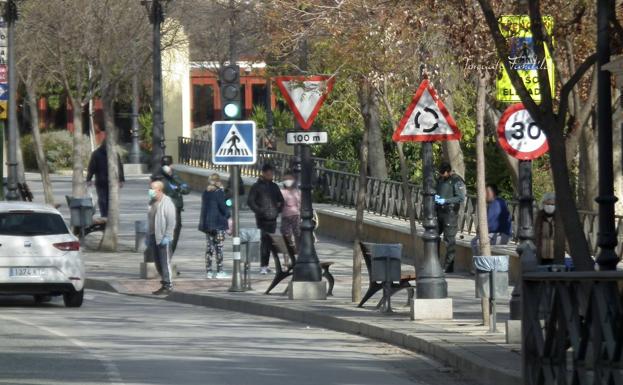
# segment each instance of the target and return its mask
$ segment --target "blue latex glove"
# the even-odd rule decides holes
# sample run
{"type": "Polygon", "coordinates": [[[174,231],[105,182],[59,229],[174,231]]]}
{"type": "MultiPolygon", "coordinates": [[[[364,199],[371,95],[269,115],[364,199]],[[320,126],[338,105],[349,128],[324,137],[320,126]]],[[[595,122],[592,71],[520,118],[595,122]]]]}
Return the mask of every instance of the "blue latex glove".
{"type": "Polygon", "coordinates": [[[169,246],[171,244],[171,240],[168,236],[164,236],[160,243],[160,246],[169,246]]]}
{"type": "Polygon", "coordinates": [[[438,195],[435,195],[435,200],[436,204],[440,205],[444,205],[446,203],[446,199],[442,198],[438,195]]]}

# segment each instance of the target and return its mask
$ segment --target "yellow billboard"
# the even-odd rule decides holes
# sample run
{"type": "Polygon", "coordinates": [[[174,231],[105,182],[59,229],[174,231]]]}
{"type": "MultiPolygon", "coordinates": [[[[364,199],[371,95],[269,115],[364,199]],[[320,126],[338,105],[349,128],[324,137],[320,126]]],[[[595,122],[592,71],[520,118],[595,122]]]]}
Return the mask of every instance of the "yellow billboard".
{"type": "MultiPolygon", "coordinates": [[[[535,102],[541,102],[541,93],[538,78],[538,69],[547,68],[550,87],[553,95],[555,90],[555,78],[554,63],[548,47],[545,43],[545,60],[541,63],[537,58],[534,49],[532,33],[530,29],[530,17],[526,15],[504,15],[497,20],[503,36],[508,40],[510,50],[509,63],[512,70],[516,70],[518,74],[523,80],[525,86],[535,102]]],[[[496,79],[496,99],[501,102],[516,103],[521,101],[504,66],[500,63],[496,79]]],[[[552,16],[543,16],[543,22],[547,35],[552,36],[554,22],[552,16]]]]}

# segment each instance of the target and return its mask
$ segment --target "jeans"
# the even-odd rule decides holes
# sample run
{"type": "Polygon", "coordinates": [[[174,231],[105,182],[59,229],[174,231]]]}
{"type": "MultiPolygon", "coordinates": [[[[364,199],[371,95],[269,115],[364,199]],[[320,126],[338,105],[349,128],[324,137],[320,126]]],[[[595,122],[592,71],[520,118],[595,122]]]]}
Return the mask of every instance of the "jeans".
{"type": "Polygon", "coordinates": [[[260,223],[258,227],[261,231],[261,240],[260,251],[261,267],[268,267],[269,265],[271,252],[275,253],[274,252],[270,235],[275,233],[277,226],[276,221],[272,222],[264,222],[260,223]]]}
{"type": "Polygon", "coordinates": [[[169,289],[173,287],[172,282],[172,276],[171,259],[172,253],[170,244],[166,246],[160,245],[156,243],[155,235],[154,237],[153,233],[150,237],[149,245],[152,249],[156,268],[161,277],[161,282],[162,286],[169,289]]]}
{"type": "MultiPolygon", "coordinates": [[[[489,237],[490,245],[507,245],[510,240],[510,235],[502,233],[489,233],[489,237]]],[[[477,236],[472,239],[471,244],[472,252],[474,256],[480,256],[479,240],[479,236],[477,236]]]]}
{"type": "Polygon", "coordinates": [[[107,217],[108,215],[109,194],[109,190],[108,185],[105,186],[96,184],[96,190],[98,198],[98,204],[101,217],[107,217]]]}

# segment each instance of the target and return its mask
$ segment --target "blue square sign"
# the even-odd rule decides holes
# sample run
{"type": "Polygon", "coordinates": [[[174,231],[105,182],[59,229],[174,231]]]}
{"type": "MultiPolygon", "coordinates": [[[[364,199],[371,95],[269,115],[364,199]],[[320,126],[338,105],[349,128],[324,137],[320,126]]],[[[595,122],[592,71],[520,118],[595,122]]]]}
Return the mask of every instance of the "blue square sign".
{"type": "Polygon", "coordinates": [[[0,101],[7,101],[9,96],[9,92],[8,85],[7,83],[0,83],[0,101]]]}
{"type": "Polygon", "coordinates": [[[257,156],[256,131],[256,125],[254,121],[216,121],[212,123],[212,163],[219,165],[242,165],[255,164],[257,156]]]}

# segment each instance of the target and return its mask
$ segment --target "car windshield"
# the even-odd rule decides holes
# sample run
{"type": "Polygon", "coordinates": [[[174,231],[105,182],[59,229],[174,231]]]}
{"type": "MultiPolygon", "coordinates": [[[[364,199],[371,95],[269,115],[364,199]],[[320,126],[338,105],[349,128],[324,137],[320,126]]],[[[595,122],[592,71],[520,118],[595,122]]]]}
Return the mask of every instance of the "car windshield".
{"type": "Polygon", "coordinates": [[[60,215],[52,213],[30,212],[6,212],[0,214],[0,235],[31,236],[69,234],[68,229],[60,215]]]}

